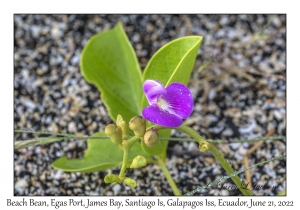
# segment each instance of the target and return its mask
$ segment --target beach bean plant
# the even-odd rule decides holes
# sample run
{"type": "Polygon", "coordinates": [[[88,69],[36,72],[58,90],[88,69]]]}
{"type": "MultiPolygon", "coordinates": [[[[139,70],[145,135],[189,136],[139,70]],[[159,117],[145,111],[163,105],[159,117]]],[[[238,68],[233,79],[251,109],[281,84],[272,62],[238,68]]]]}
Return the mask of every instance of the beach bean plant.
{"type": "MultiPolygon", "coordinates": [[[[67,172],[73,172],[90,173],[100,171],[105,172],[109,169],[119,167],[119,174],[107,173],[103,179],[106,184],[123,184],[135,189],[138,181],[126,174],[127,169],[138,170],[150,164],[155,164],[159,166],[175,195],[190,195],[204,188],[208,188],[217,183],[231,178],[234,183],[243,195],[252,195],[251,191],[244,187],[244,183],[239,174],[253,167],[283,158],[286,156],[277,157],[236,171],[212,142],[206,139],[190,127],[183,125],[184,120],[188,118],[194,110],[194,99],[188,85],[197,55],[203,39],[203,36],[187,36],[176,39],[161,47],[152,57],[145,68],[141,69],[135,52],[123,28],[121,23],[117,23],[114,28],[98,33],[89,39],[81,53],[80,68],[83,76],[88,83],[95,85],[101,94],[101,99],[105,105],[109,115],[114,123],[106,125],[106,129],[90,135],[77,136],[70,134],[53,134],[49,137],[15,142],[15,149],[55,142],[73,138],[88,140],[84,158],[78,159],[69,159],[63,156],[51,163],[53,168],[67,172]],[[167,167],[167,150],[172,128],[189,136],[198,144],[200,152],[210,152],[226,172],[223,177],[198,188],[191,192],[183,192],[178,188],[167,167]]],[[[17,130],[14,132],[29,132],[31,131],[17,130]]]]}

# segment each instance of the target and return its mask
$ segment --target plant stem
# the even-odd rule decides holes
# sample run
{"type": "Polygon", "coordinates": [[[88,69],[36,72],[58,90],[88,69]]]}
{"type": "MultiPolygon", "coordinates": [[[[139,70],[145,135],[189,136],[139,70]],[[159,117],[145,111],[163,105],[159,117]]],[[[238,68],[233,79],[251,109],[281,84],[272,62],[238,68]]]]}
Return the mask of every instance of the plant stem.
{"type": "MultiPolygon", "coordinates": [[[[235,172],[234,170],[229,163],[219,151],[214,145],[210,144],[209,150],[218,161],[228,174],[234,173],[235,172]]],[[[249,189],[245,188],[245,183],[243,183],[241,179],[237,176],[230,177],[242,193],[244,195],[250,196],[253,195],[251,191],[249,189]]]]}
{"type": "Polygon", "coordinates": [[[128,165],[128,159],[129,151],[132,145],[139,140],[139,137],[134,136],[134,137],[129,140],[127,140],[123,141],[122,145],[121,147],[124,152],[123,156],[123,160],[121,169],[119,175],[119,177],[121,180],[125,178],[125,176],[124,175],[128,165]]]}
{"type": "MultiPolygon", "coordinates": [[[[189,127],[183,125],[175,129],[183,132],[187,134],[193,138],[198,141],[200,150],[204,152],[209,150],[218,161],[228,174],[234,173],[235,172],[234,170],[229,163],[224,157],[213,144],[211,144],[208,142],[201,136],[195,131],[189,127]]],[[[231,178],[235,184],[239,189],[242,193],[244,195],[252,195],[252,192],[249,190],[243,188],[244,184],[238,176],[233,176],[235,177],[231,177],[231,178]]]]}
{"type": "Polygon", "coordinates": [[[199,144],[203,144],[201,143],[208,142],[206,140],[195,131],[191,128],[187,126],[182,125],[182,126],[177,127],[176,129],[183,132],[187,134],[193,138],[197,141],[198,141],[199,144]]]}
{"type": "Polygon", "coordinates": [[[269,27],[273,20],[276,16],[277,15],[272,15],[268,22],[266,22],[268,23],[264,25],[262,30],[260,31],[259,36],[263,35],[266,29],[269,27]]]}
{"type": "Polygon", "coordinates": [[[65,140],[65,137],[49,137],[47,138],[39,138],[28,140],[18,141],[14,143],[14,149],[20,149],[28,147],[33,146],[43,145],[60,141],[65,140]]]}
{"type": "MultiPolygon", "coordinates": [[[[279,140],[283,140],[283,141],[287,138],[284,136],[275,136],[271,137],[264,137],[260,138],[246,139],[238,139],[230,141],[219,139],[207,139],[205,140],[211,143],[225,144],[242,143],[247,142],[251,143],[259,141],[266,141],[271,140],[269,141],[279,140]]],[[[184,142],[198,142],[194,139],[190,138],[174,138],[168,137],[170,138],[162,137],[158,139],[162,140],[184,142]]]]}
{"type": "MultiPolygon", "coordinates": [[[[230,178],[246,171],[255,167],[263,165],[272,161],[279,160],[284,158],[287,156],[283,155],[285,156],[282,156],[270,159],[269,160],[254,164],[249,167],[242,169],[231,174],[230,175],[221,177],[221,178],[214,181],[206,184],[206,185],[199,187],[194,190],[187,193],[184,195],[192,195],[197,192],[200,192],[201,190],[217,184],[226,180],[230,178]]],[[[277,197],[279,195],[278,193],[277,197]]],[[[285,194],[285,189],[284,192],[285,194]]],[[[245,186],[246,188],[246,185],[245,186]]]]}
{"type": "Polygon", "coordinates": [[[127,168],[128,160],[129,149],[124,149],[123,159],[122,166],[120,171],[119,178],[122,180],[124,177],[125,172],[127,168]]]}
{"type": "Polygon", "coordinates": [[[157,162],[158,165],[162,170],[169,184],[170,185],[173,192],[175,196],[180,196],[182,195],[176,184],[173,179],[168,170],[165,164],[165,163],[161,157],[157,156],[156,157],[158,158],[156,162],[157,162]]]}

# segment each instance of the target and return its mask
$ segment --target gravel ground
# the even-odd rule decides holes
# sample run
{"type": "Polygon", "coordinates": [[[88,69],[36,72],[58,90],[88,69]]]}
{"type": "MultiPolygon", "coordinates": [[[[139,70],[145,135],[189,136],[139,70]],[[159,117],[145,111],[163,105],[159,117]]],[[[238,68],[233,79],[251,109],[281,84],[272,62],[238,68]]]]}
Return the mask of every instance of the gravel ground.
{"type": "MultiPolygon", "coordinates": [[[[107,124],[112,122],[96,88],[85,81],[80,72],[79,61],[81,51],[89,38],[98,32],[112,28],[117,22],[121,21],[140,62],[140,66],[144,68],[151,57],[160,47],[172,40],[187,35],[203,35],[204,40],[198,54],[189,85],[195,100],[195,108],[191,117],[184,122],[207,138],[228,140],[228,144],[217,145],[236,171],[242,168],[244,156],[254,143],[232,144],[231,140],[270,136],[286,135],[286,15],[277,15],[261,36],[257,36],[272,15],[14,15],[15,42],[14,48],[14,129],[27,128],[39,131],[64,132],[90,135],[97,131],[103,130],[107,124]]],[[[71,140],[32,148],[16,150],[14,154],[14,195],[174,195],[158,166],[149,165],[139,170],[128,170],[127,175],[137,180],[137,189],[132,189],[123,185],[108,185],[103,182],[103,177],[108,173],[118,174],[118,168],[106,171],[86,174],[76,173],[67,173],[54,169],[49,165],[64,154],[69,158],[82,158],[87,145],[85,141],[73,139],[71,140]]],[[[225,175],[224,171],[209,153],[199,153],[196,143],[190,142],[181,143],[170,142],[167,155],[167,165],[178,187],[185,193],[225,175]]],[[[276,195],[286,188],[286,160],[279,160],[251,170],[251,182],[278,186],[274,189],[252,190],[256,195],[276,195]]],[[[286,141],[265,141],[248,157],[250,165],[267,159],[285,154],[286,150],[286,141]]],[[[223,189],[212,187],[194,195],[241,195],[238,190],[223,189]]],[[[15,134],[15,141],[33,137],[28,134],[15,134]]],[[[172,132],[172,137],[187,137],[177,132],[172,132]]],[[[225,185],[230,186],[232,181],[228,180],[225,185]]],[[[245,180],[245,174],[239,176],[245,180]]]]}

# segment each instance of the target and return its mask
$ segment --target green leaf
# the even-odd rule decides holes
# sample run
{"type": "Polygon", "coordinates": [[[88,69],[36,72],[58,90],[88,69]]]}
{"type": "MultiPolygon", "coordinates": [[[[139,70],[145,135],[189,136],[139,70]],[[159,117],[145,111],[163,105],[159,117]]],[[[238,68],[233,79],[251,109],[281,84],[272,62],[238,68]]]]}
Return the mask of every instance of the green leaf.
{"type": "Polygon", "coordinates": [[[146,79],[158,80],[166,86],[174,82],[180,82],[186,85],[188,83],[198,50],[202,41],[202,36],[186,36],[172,41],[164,46],[159,50],[155,53],[147,65],[145,69],[143,77],[143,81],[148,80],[146,79]]]}
{"type": "MultiPolygon", "coordinates": [[[[202,36],[188,36],[181,38],[177,39],[167,44],[155,53],[147,65],[144,72],[143,77],[143,81],[149,79],[154,80],[158,80],[166,86],[174,82],[180,82],[186,85],[189,81],[190,75],[194,65],[198,50],[202,41],[202,36]]],[[[159,141],[159,143],[153,147],[147,147],[144,143],[142,148],[149,154],[153,155],[157,155],[165,152],[169,141],[159,141]]],[[[160,130],[159,133],[160,137],[169,137],[171,130],[160,130]]],[[[141,102],[143,108],[149,105],[144,95],[141,102]]]]}
{"type": "MultiPolygon", "coordinates": [[[[104,170],[114,167],[122,165],[123,156],[123,152],[118,145],[112,143],[111,139],[88,139],[88,147],[85,153],[85,157],[82,159],[67,159],[66,157],[62,157],[53,162],[51,166],[57,169],[69,172],[88,172],[86,173],[104,170]]],[[[131,148],[129,154],[129,160],[131,161],[138,155],[144,156],[148,160],[151,158],[145,153],[144,153],[141,147],[141,144],[137,142],[131,148]]],[[[98,132],[92,136],[106,136],[105,132],[98,132]]]]}
{"type": "Polygon", "coordinates": [[[122,115],[125,121],[129,121],[133,117],[137,115],[141,115],[141,108],[140,103],[142,96],[142,74],[134,51],[122,27],[121,23],[118,23],[113,29],[105,31],[93,36],[87,43],[82,52],[80,63],[82,74],[88,82],[96,85],[101,93],[101,97],[107,108],[111,118],[115,121],[118,114],[122,115]]]}

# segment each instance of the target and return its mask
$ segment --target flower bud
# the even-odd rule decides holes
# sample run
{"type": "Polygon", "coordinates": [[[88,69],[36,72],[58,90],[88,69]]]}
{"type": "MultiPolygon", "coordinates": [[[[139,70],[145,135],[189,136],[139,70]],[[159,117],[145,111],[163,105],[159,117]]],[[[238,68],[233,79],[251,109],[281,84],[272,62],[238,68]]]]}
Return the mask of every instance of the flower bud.
{"type": "Polygon", "coordinates": [[[117,144],[121,144],[122,142],[122,131],[120,127],[113,124],[110,124],[106,126],[105,131],[106,135],[109,136],[113,143],[117,144]]]}
{"type": "Polygon", "coordinates": [[[144,157],[139,155],[140,156],[136,156],[133,160],[130,166],[130,168],[139,168],[147,165],[147,161],[146,160],[144,157]]]}
{"type": "Polygon", "coordinates": [[[129,137],[129,131],[128,126],[126,122],[127,121],[124,121],[121,115],[118,115],[117,118],[116,122],[117,126],[121,127],[122,131],[122,138],[125,139],[129,137]]]}
{"type": "Polygon", "coordinates": [[[151,128],[148,130],[146,132],[144,136],[144,141],[147,146],[151,147],[153,146],[158,142],[159,138],[158,131],[157,129],[152,127],[153,128],[151,128]]]}
{"type": "Polygon", "coordinates": [[[123,180],[123,184],[124,183],[130,187],[133,188],[137,187],[136,186],[136,181],[133,179],[128,177],[124,177],[126,178],[123,180]]]}
{"type": "Polygon", "coordinates": [[[201,152],[205,152],[209,150],[209,143],[205,141],[205,142],[200,144],[199,148],[201,152]]]}
{"type": "Polygon", "coordinates": [[[146,129],[146,120],[141,116],[136,116],[130,120],[129,124],[129,128],[134,132],[135,136],[139,137],[143,137],[145,133],[146,129]]]}
{"type": "Polygon", "coordinates": [[[116,175],[112,174],[107,174],[104,178],[104,182],[108,184],[109,183],[118,182],[119,180],[119,179],[116,175]]]}

